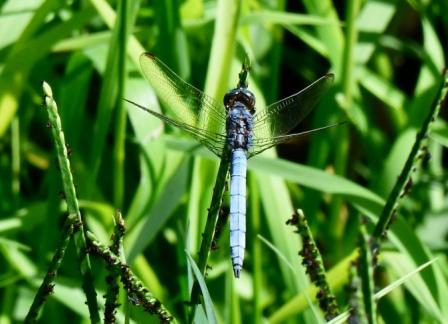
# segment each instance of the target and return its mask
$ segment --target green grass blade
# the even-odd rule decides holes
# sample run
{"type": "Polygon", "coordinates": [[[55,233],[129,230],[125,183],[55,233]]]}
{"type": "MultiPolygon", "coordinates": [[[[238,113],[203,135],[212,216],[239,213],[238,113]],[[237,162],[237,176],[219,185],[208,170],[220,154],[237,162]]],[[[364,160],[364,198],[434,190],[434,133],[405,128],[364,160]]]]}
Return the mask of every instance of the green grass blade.
{"type": "MultiPolygon", "coordinates": [[[[255,238],[252,243],[252,249],[251,251],[253,263],[252,261],[253,285],[254,289],[253,296],[253,316],[254,314],[253,323],[260,323],[262,319],[262,314],[263,310],[262,303],[263,279],[263,268],[261,242],[255,238]]],[[[261,212],[259,194],[255,177],[250,172],[248,179],[248,186],[250,194],[249,197],[249,205],[251,230],[255,233],[260,233],[261,229],[261,212]]]]}
{"type": "Polygon", "coordinates": [[[87,248],[86,243],[86,239],[84,235],[83,223],[80,212],[74,184],[67,152],[67,148],[60,118],[59,118],[57,106],[52,96],[52,91],[49,85],[44,82],[43,85],[44,99],[44,103],[48,113],[49,120],[57,155],[61,173],[62,182],[67,203],[67,208],[74,226],[78,227],[74,235],[74,240],[78,255],[80,268],[83,278],[83,286],[87,299],[87,303],[89,310],[90,318],[93,323],[100,322],[95,289],[93,285],[93,276],[89,256],[85,254],[87,248]]]}
{"type": "MultiPolygon", "coordinates": [[[[103,81],[101,85],[96,119],[95,124],[94,136],[92,141],[89,167],[91,171],[88,180],[90,182],[87,186],[88,190],[87,197],[92,197],[94,187],[93,183],[96,181],[99,170],[103,152],[112,117],[116,113],[115,109],[118,97],[118,82],[123,82],[118,80],[118,51],[112,50],[118,47],[120,32],[120,25],[117,18],[114,16],[114,26],[110,40],[106,63],[106,67],[102,77],[103,81]]],[[[121,112],[120,120],[121,122],[122,132],[124,129],[124,119],[121,112]]],[[[123,136],[123,131],[121,134],[117,134],[118,137],[123,136]]]]}
{"type": "Polygon", "coordinates": [[[204,303],[207,316],[207,323],[217,323],[217,321],[215,313],[212,299],[209,293],[206,285],[205,280],[201,271],[190,254],[186,250],[185,252],[188,258],[189,264],[191,267],[198,283],[200,287],[202,296],[204,297],[204,303]]]}
{"type": "Polygon", "coordinates": [[[336,175],[332,175],[318,169],[312,167],[299,164],[280,159],[274,159],[262,157],[256,157],[250,160],[249,169],[251,169],[273,175],[282,177],[283,179],[297,183],[301,185],[327,193],[342,195],[354,203],[359,204],[366,208],[375,212],[380,211],[384,203],[379,196],[365,188],[360,186],[355,183],[336,175]]]}
{"type": "Polygon", "coordinates": [[[114,204],[118,207],[123,207],[125,176],[124,164],[125,156],[125,140],[126,134],[127,114],[124,105],[124,101],[119,99],[124,98],[125,86],[127,75],[126,63],[128,38],[134,14],[131,9],[131,4],[135,1],[127,0],[120,0],[118,6],[118,17],[116,27],[118,35],[117,45],[118,49],[117,54],[117,75],[118,79],[117,86],[117,97],[116,126],[115,133],[116,139],[114,145],[114,204]]]}

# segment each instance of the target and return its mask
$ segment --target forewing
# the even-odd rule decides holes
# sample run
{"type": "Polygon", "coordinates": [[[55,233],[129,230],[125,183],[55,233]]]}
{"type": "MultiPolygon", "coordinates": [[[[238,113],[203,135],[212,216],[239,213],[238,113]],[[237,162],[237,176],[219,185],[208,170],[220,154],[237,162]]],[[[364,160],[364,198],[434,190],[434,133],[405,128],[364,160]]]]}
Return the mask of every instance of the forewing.
{"type": "Polygon", "coordinates": [[[128,100],[126,100],[165,122],[184,130],[191,134],[214,153],[221,157],[223,147],[225,144],[225,127],[226,117],[223,105],[219,104],[212,98],[183,80],[166,65],[156,57],[149,53],[143,53],[140,57],[140,63],[142,71],[146,78],[152,86],[157,95],[169,111],[169,117],[159,113],[128,100]]]}
{"type": "Polygon", "coordinates": [[[253,131],[255,140],[259,139],[259,143],[273,141],[273,138],[280,137],[286,134],[301,122],[314,108],[324,93],[332,86],[334,79],[334,74],[329,73],[322,77],[304,89],[297,93],[270,105],[263,111],[261,111],[254,116],[254,126],[253,131]]]}
{"type": "Polygon", "coordinates": [[[130,100],[124,99],[126,101],[149,113],[154,116],[158,118],[164,122],[170,124],[183,130],[189,133],[219,157],[222,156],[223,150],[226,143],[226,137],[224,134],[216,133],[210,131],[195,127],[171,118],[147,108],[134,102],[130,100]]]}
{"type": "Polygon", "coordinates": [[[224,133],[225,121],[226,117],[223,105],[219,104],[212,98],[183,80],[167,66],[155,56],[149,53],[143,53],[140,57],[140,63],[143,73],[152,86],[158,96],[169,110],[171,119],[179,124],[174,126],[184,128],[188,125],[199,130],[208,130],[215,133],[224,133]]]}

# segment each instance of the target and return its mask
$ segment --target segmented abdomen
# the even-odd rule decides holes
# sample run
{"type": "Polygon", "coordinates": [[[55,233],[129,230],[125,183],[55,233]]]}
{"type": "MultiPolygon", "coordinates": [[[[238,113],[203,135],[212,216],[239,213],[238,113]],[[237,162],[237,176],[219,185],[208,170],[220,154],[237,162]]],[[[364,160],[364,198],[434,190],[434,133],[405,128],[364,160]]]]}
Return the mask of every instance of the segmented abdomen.
{"type": "Polygon", "coordinates": [[[246,181],[247,161],[246,152],[242,149],[236,149],[232,152],[231,163],[231,170],[230,174],[231,178],[230,187],[230,253],[235,277],[239,277],[243,265],[245,244],[246,220],[246,181]]]}

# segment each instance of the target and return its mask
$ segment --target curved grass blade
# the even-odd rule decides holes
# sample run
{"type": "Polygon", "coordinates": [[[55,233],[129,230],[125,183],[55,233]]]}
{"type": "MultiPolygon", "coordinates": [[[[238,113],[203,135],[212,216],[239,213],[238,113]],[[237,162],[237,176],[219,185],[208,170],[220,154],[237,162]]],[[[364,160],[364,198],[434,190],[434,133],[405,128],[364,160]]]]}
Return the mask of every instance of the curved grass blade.
{"type": "Polygon", "coordinates": [[[217,323],[217,321],[215,313],[212,299],[208,291],[203,275],[198,266],[194,260],[188,252],[189,251],[185,251],[188,259],[189,264],[191,267],[198,283],[200,287],[202,296],[204,297],[204,303],[207,316],[207,323],[217,323]]]}
{"type": "Polygon", "coordinates": [[[390,223],[395,210],[397,206],[399,197],[401,196],[405,189],[406,184],[410,178],[411,172],[415,164],[418,160],[418,155],[421,150],[424,141],[427,137],[430,129],[430,125],[436,118],[445,100],[448,93],[448,70],[444,73],[444,78],[439,92],[430,108],[430,110],[417,135],[416,140],[400,175],[397,180],[393,189],[387,200],[377,224],[372,235],[376,238],[380,238],[385,233],[386,229],[390,223]]]}

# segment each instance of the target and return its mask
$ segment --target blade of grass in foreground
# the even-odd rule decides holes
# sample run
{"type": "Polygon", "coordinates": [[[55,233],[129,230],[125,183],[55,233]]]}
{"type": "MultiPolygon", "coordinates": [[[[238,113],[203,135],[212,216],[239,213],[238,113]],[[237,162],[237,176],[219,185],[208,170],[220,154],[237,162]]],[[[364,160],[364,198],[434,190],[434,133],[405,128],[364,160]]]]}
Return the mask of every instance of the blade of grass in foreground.
{"type": "MultiPolygon", "coordinates": [[[[52,96],[52,91],[49,85],[43,82],[44,100],[44,104],[47,109],[49,119],[49,123],[55,144],[62,180],[64,192],[67,203],[68,212],[70,216],[67,221],[73,223],[66,226],[68,235],[66,235],[58,251],[60,253],[64,253],[66,245],[68,244],[68,239],[74,226],[76,230],[74,237],[74,241],[79,260],[80,269],[83,279],[83,288],[86,295],[90,316],[91,323],[96,323],[100,322],[96,297],[96,292],[93,283],[93,276],[89,256],[85,253],[86,249],[86,240],[74,184],[64,135],[56,104],[52,96]]],[[[61,261],[63,254],[59,261],[55,259],[51,266],[57,267],[61,261]]],[[[30,317],[28,320],[29,324],[37,319],[30,317]]],[[[38,310],[33,309],[33,314],[37,315],[38,310]]],[[[47,282],[43,281],[43,285],[47,282]]],[[[41,292],[41,288],[38,293],[41,292]]]]}
{"type": "Polygon", "coordinates": [[[117,33],[117,42],[118,46],[116,50],[117,52],[117,99],[115,103],[117,107],[116,114],[116,139],[114,143],[114,161],[114,184],[113,188],[114,192],[114,203],[117,208],[121,208],[123,204],[124,194],[124,188],[125,178],[124,174],[125,146],[125,142],[127,119],[127,115],[122,98],[124,94],[125,84],[127,82],[126,63],[126,58],[128,38],[129,36],[130,24],[133,20],[134,14],[131,9],[130,4],[132,1],[123,0],[118,2],[118,18],[116,21],[114,29],[118,30],[117,33]]]}
{"type": "Polygon", "coordinates": [[[204,303],[207,316],[207,322],[210,323],[217,323],[217,321],[213,306],[213,303],[211,297],[209,293],[203,276],[200,270],[189,253],[185,251],[188,258],[189,263],[191,267],[202,292],[202,294],[204,297],[204,303]]]}
{"type": "MultiPolygon", "coordinates": [[[[114,22],[114,26],[109,44],[105,71],[102,76],[103,81],[101,85],[100,93],[98,102],[96,119],[94,123],[94,135],[92,140],[89,165],[90,171],[86,188],[88,189],[87,196],[89,199],[93,195],[94,185],[96,181],[106,143],[107,133],[111,124],[112,116],[117,113],[117,118],[123,117],[114,109],[118,96],[118,84],[125,81],[118,79],[119,67],[124,68],[118,64],[119,54],[124,55],[121,50],[117,51],[121,34],[120,21],[115,18],[114,22]]],[[[119,125],[124,119],[120,119],[117,126],[119,132],[124,131],[124,125],[119,125]]],[[[114,189],[114,202],[116,202],[117,198],[121,194],[114,189]]],[[[120,171],[115,171],[116,181],[121,182],[121,175],[116,174],[120,171]]],[[[117,137],[123,136],[123,134],[117,134],[117,137]]],[[[119,137],[116,141],[120,141],[119,137]]],[[[114,160],[115,164],[118,161],[114,160]]]]}

